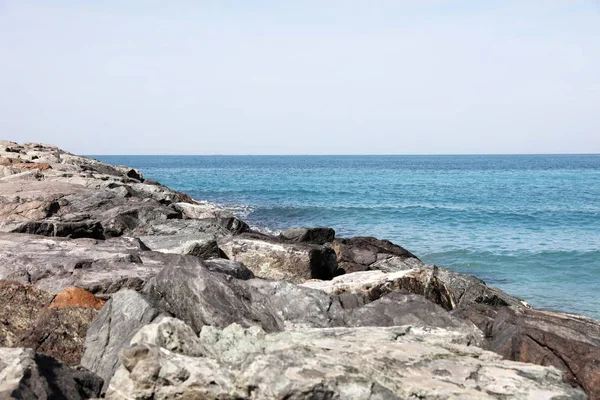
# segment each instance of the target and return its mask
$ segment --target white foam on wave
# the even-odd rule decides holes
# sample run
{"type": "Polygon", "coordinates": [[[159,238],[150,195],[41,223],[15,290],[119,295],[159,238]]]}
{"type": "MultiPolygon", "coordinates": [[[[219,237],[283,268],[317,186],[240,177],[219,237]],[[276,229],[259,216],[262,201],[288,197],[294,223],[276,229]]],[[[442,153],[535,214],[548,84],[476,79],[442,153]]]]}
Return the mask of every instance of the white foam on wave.
{"type": "MultiPolygon", "coordinates": [[[[199,204],[217,210],[227,211],[228,212],[243,220],[255,210],[255,207],[249,205],[231,204],[222,204],[211,202],[204,200],[200,200],[192,199],[199,204]]],[[[273,229],[264,226],[254,225],[249,225],[252,230],[265,234],[277,236],[281,233],[281,230],[273,229]]]]}

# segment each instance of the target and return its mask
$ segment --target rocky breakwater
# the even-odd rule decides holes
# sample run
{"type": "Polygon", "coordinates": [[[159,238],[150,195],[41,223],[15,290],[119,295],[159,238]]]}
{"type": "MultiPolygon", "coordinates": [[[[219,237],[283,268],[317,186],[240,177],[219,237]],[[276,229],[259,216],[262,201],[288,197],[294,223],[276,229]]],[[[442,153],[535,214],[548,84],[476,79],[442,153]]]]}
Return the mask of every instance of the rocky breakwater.
{"type": "Polygon", "coordinates": [[[245,223],[215,206],[197,204],[187,196],[145,178],[135,169],[112,166],[46,145],[0,142],[0,398],[65,398],[160,399],[183,398],[254,399],[424,399],[465,398],[600,399],[600,323],[574,315],[539,310],[473,277],[424,263],[408,251],[388,241],[368,237],[336,238],[332,228],[294,228],[276,237],[252,232],[245,223]]]}

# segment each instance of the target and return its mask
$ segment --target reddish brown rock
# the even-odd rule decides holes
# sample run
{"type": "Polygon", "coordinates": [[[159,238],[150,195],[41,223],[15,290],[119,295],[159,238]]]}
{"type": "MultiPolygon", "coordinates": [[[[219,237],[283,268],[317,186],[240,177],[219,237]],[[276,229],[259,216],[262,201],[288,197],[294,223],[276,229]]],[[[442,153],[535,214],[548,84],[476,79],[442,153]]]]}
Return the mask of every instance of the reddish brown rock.
{"type": "Polygon", "coordinates": [[[53,356],[69,365],[78,365],[83,353],[83,346],[88,328],[96,316],[99,309],[104,302],[85,290],[74,288],[67,289],[62,292],[53,300],[54,295],[31,285],[13,282],[0,281],[0,347],[26,347],[35,349],[35,351],[53,356]]]}
{"type": "Polygon", "coordinates": [[[48,308],[62,308],[75,307],[92,308],[97,310],[101,309],[105,302],[105,301],[95,296],[90,291],[75,287],[72,287],[65,289],[56,296],[48,308]]]}
{"type": "Polygon", "coordinates": [[[15,164],[14,167],[23,170],[30,170],[34,169],[41,170],[45,170],[52,169],[52,168],[49,164],[43,163],[18,163],[20,164],[15,164]]]}

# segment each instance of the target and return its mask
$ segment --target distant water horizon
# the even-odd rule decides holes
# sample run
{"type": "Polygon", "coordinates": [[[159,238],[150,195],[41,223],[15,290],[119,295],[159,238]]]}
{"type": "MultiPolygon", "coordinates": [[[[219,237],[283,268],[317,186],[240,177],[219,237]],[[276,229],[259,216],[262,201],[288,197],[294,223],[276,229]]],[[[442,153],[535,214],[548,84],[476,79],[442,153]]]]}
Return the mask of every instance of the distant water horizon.
{"type": "Polygon", "coordinates": [[[188,194],[195,200],[214,203],[232,211],[256,229],[274,233],[290,227],[307,226],[328,226],[334,228],[338,237],[371,236],[390,240],[410,250],[425,262],[471,274],[537,307],[581,314],[600,320],[600,154],[505,154],[471,155],[103,155],[89,156],[105,162],[138,168],[147,177],[188,194]]]}

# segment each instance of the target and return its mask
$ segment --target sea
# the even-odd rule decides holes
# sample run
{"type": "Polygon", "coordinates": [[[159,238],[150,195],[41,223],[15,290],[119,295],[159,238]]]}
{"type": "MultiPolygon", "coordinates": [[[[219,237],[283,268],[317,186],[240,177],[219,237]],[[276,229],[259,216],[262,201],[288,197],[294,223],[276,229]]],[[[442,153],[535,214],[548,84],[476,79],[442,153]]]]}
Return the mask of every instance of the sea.
{"type": "Polygon", "coordinates": [[[197,201],[215,203],[230,210],[254,228],[272,233],[288,228],[325,226],[334,228],[338,237],[373,236],[390,240],[408,249],[423,261],[473,275],[540,308],[576,313],[600,320],[600,155],[538,155],[324,156],[110,156],[91,156],[107,163],[137,167],[146,177],[188,194],[197,201]]]}

